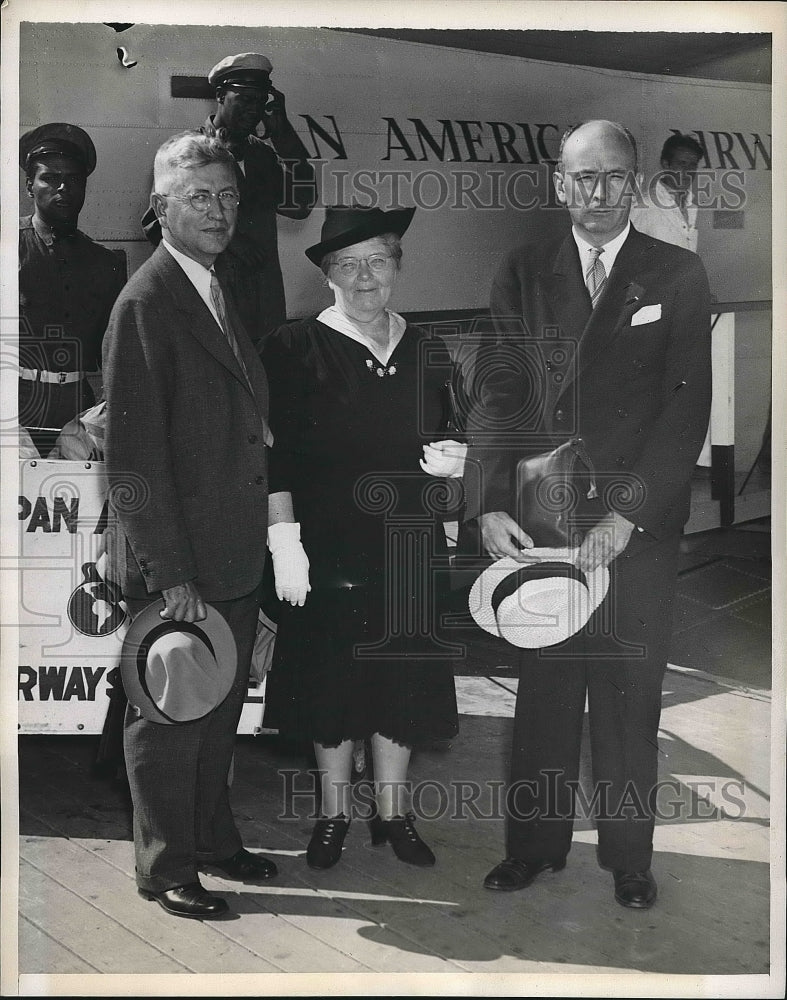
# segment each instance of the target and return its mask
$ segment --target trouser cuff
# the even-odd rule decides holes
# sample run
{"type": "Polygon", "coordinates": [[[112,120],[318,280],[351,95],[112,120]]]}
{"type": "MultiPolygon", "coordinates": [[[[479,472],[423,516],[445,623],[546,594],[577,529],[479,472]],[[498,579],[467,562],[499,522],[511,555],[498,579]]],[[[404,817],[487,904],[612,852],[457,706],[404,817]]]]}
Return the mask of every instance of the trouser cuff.
{"type": "Polygon", "coordinates": [[[136,882],[138,887],[147,891],[156,893],[198,881],[198,874],[196,865],[162,873],[144,876],[136,872],[136,882]]]}

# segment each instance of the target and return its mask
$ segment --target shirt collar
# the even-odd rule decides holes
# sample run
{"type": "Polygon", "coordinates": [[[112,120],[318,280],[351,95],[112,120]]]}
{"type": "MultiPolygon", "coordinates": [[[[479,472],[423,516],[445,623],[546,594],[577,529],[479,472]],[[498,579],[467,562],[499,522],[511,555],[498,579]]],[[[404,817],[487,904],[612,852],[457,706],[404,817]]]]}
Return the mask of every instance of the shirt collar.
{"type": "MultiPolygon", "coordinates": [[[[617,236],[602,246],[603,253],[600,257],[608,277],[611,272],[617,256],[629,234],[631,222],[627,222],[625,229],[617,236]]],[[[590,250],[595,248],[578,234],[576,227],[572,225],[572,234],[579,252],[583,275],[590,261],[590,250]]]]}
{"type": "MultiPolygon", "coordinates": [[[[676,208],[678,205],[678,200],[674,189],[665,184],[661,177],[656,182],[659,192],[659,204],[664,204],[664,198],[668,199],[676,208]]],[[[686,193],[685,207],[692,207],[694,203],[693,193],[690,187],[686,193]]]]}
{"type": "Polygon", "coordinates": [[[76,227],[57,233],[49,226],[34,214],[31,217],[31,226],[37,235],[47,246],[51,246],[58,240],[71,238],[76,235],[77,231],[76,227]]]}
{"type": "Polygon", "coordinates": [[[212,269],[205,268],[202,264],[189,257],[171,245],[164,236],[161,241],[164,246],[184,271],[191,282],[204,297],[206,292],[209,296],[212,269]]]}
{"type": "Polygon", "coordinates": [[[378,359],[385,365],[406,329],[406,322],[402,316],[386,308],[389,320],[389,347],[387,352],[383,352],[377,345],[373,345],[361,332],[352,321],[335,303],[323,310],[316,318],[319,322],[365,346],[378,359]]]}

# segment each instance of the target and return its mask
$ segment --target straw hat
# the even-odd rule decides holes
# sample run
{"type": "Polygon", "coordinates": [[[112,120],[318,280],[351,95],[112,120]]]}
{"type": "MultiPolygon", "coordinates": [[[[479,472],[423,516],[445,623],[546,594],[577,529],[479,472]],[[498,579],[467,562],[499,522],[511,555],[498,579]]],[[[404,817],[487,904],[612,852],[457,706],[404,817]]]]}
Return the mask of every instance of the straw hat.
{"type": "Polygon", "coordinates": [[[469,596],[469,609],[474,620],[481,628],[519,648],[536,649],[551,646],[563,641],[581,630],[604,599],[609,587],[609,574],[606,567],[600,567],[587,575],[575,566],[576,549],[559,549],[535,548],[522,551],[529,561],[524,563],[508,557],[498,560],[481,573],[472,585],[469,596]]]}

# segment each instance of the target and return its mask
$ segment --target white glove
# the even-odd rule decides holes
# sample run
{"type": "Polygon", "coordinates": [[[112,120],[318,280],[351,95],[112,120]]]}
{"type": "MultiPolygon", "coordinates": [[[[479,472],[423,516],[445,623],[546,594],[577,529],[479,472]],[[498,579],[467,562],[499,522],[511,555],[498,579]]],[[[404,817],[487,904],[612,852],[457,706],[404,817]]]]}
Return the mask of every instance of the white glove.
{"type": "Polygon", "coordinates": [[[296,522],[279,522],[269,526],[267,534],[267,543],[273,562],[276,595],[279,599],[288,601],[291,605],[304,606],[306,595],[311,589],[309,582],[309,561],[300,539],[300,524],[296,522]]]}
{"type": "Polygon", "coordinates": [[[421,468],[430,475],[441,477],[458,478],[463,476],[467,448],[467,444],[451,440],[435,442],[423,446],[424,458],[420,460],[421,468]]]}

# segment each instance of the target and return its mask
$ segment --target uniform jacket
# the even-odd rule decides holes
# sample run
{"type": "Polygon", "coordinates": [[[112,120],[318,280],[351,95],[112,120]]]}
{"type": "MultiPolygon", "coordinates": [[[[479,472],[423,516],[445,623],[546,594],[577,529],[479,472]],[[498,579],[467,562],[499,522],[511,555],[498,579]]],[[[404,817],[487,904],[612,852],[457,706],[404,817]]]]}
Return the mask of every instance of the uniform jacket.
{"type": "Polygon", "coordinates": [[[263,420],[267,418],[268,392],[265,371],[237,317],[234,323],[253,393],[220,327],[175,259],[161,245],[133,276],[114,305],[104,343],[104,375],[107,400],[106,463],[113,507],[119,524],[120,544],[116,546],[116,573],[126,596],[143,597],[179,583],[193,581],[206,600],[227,600],[247,594],[260,582],[265,558],[267,521],[267,462],[263,420]]]}
{"type": "MultiPolygon", "coordinates": [[[[517,248],[506,257],[492,286],[491,309],[498,342],[479,359],[474,376],[475,409],[470,418],[471,458],[482,470],[481,508],[486,511],[505,510],[515,517],[515,470],[519,458],[545,450],[577,434],[583,438],[598,475],[598,514],[615,509],[651,537],[660,538],[679,531],[689,514],[690,478],[707,430],[711,393],[709,288],[703,265],[695,254],[641,234],[632,227],[612,269],[605,292],[594,311],[583,279],[578,253],[572,234],[550,244],[517,248]]],[[[527,531],[526,510],[518,517],[527,531]]]]}
{"type": "Polygon", "coordinates": [[[111,309],[125,281],[125,269],[122,260],[115,253],[92,240],[80,231],[45,242],[33,228],[32,215],[19,220],[20,363],[22,367],[58,371],[96,371],[101,357],[101,345],[111,309]]]}

